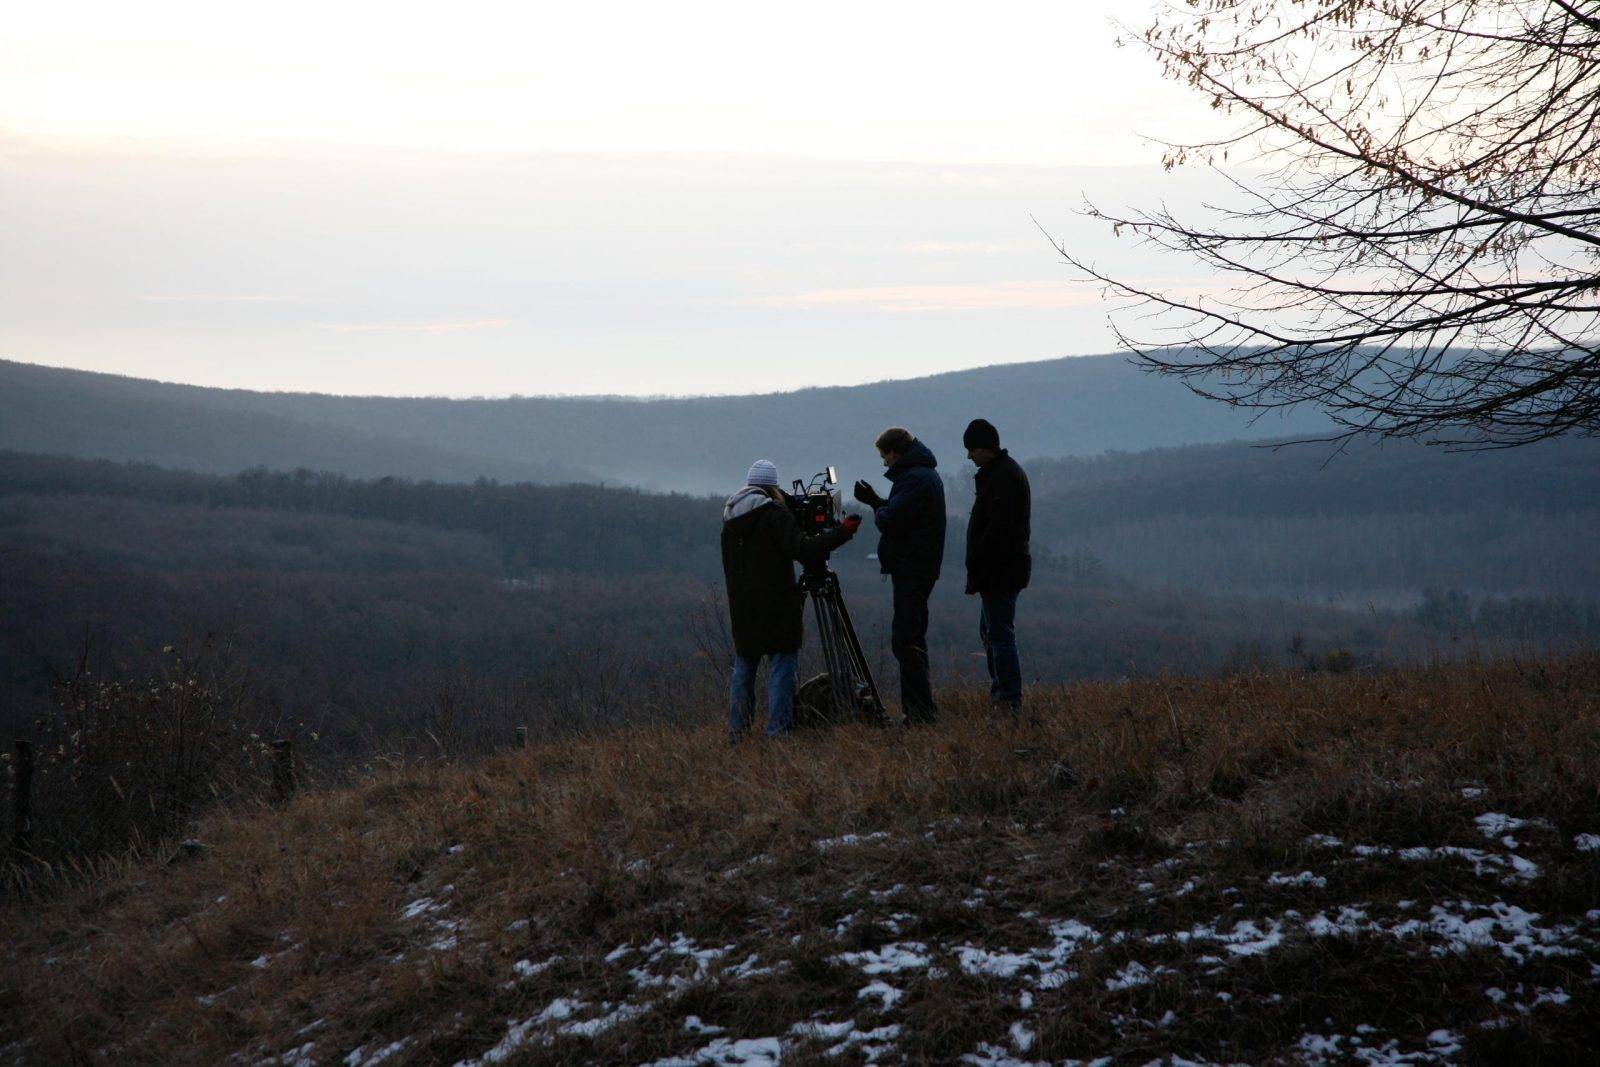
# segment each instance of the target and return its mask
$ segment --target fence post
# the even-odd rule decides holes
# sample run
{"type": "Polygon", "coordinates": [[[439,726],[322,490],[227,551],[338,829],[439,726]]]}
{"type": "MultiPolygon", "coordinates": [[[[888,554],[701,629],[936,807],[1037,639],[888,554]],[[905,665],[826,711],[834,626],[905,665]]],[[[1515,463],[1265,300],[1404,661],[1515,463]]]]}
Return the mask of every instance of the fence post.
{"type": "Polygon", "coordinates": [[[20,853],[26,853],[30,851],[33,826],[32,789],[35,754],[32,741],[17,738],[14,743],[16,762],[13,790],[13,848],[20,853]]]}
{"type": "Polygon", "coordinates": [[[296,780],[293,757],[293,739],[274,739],[271,743],[272,757],[272,787],[275,800],[280,802],[287,801],[294,793],[296,786],[296,780]]]}
{"type": "Polygon", "coordinates": [[[526,747],[527,741],[527,727],[523,725],[518,725],[515,729],[516,746],[520,748],[526,747]]]}

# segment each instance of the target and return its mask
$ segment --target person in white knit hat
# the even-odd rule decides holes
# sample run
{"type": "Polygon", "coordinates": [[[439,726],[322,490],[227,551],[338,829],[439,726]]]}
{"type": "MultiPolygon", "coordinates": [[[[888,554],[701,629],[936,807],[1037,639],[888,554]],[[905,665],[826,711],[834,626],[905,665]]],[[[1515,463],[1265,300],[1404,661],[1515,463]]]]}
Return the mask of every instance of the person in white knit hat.
{"type": "Polygon", "coordinates": [[[721,547],[735,653],[728,725],[730,741],[736,744],[750,726],[755,698],[755,680],[762,658],[769,659],[767,735],[776,737],[793,730],[798,654],[802,642],[804,597],[795,579],[794,562],[820,559],[852,538],[862,522],[859,516],[847,516],[842,525],[816,534],[803,534],[780,489],[777,467],[769,460],[758,460],[749,467],[745,486],[730,497],[724,505],[721,547]]]}

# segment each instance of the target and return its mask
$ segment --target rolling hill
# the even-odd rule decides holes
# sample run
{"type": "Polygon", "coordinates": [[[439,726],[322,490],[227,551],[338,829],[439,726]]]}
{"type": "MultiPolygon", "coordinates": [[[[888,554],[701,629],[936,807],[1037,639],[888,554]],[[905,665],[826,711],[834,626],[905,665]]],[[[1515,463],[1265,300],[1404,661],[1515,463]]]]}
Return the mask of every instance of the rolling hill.
{"type": "Polygon", "coordinates": [[[701,493],[726,489],[757,456],[772,458],[787,477],[808,474],[831,462],[855,478],[877,467],[870,440],[887,424],[905,423],[926,440],[951,469],[961,457],[960,434],[969,419],[981,415],[1000,425],[1007,445],[1022,457],[1085,455],[1187,444],[1316,434],[1328,424],[1314,412],[1259,418],[1195,397],[1177,383],[1149,377],[1114,355],[988,367],[909,380],[764,395],[639,400],[613,397],[472,399],[353,397],[215,389],[0,361],[0,448],[146,462],[218,473],[256,466],[324,469],[361,477],[389,475],[467,481],[477,477],[550,482],[592,480],[701,493]]]}

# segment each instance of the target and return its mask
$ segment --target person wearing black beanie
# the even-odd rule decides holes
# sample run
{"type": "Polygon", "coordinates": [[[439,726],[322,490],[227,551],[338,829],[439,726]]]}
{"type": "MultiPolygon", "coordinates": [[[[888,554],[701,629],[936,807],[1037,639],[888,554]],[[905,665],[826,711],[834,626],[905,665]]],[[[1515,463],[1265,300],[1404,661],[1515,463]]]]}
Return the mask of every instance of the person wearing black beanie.
{"type": "Polygon", "coordinates": [[[970,452],[975,449],[999,450],[999,435],[997,429],[985,419],[979,418],[970,422],[963,435],[963,446],[970,452]]]}
{"type": "Polygon", "coordinates": [[[999,432],[990,422],[980,418],[971,421],[962,437],[968,456],[978,468],[974,479],[975,497],[968,525],[966,549],[967,594],[980,596],[979,636],[985,650],[993,704],[1017,711],[1022,704],[1022,676],[1015,630],[1015,615],[1020,592],[1027,587],[1031,576],[1031,489],[1025,472],[1000,444],[999,432]]]}

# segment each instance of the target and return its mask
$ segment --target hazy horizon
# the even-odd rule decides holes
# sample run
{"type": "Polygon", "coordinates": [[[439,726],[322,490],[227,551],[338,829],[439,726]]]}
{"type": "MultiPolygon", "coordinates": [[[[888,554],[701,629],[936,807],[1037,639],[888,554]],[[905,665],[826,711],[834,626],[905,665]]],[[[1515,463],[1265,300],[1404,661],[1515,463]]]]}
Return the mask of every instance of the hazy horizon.
{"type": "Polygon", "coordinates": [[[803,20],[717,3],[666,13],[638,3],[562,12],[472,4],[426,19],[372,6],[317,12],[318,34],[304,34],[289,9],[264,22],[193,3],[63,12],[31,8],[0,28],[0,199],[8,215],[8,255],[0,267],[0,358],[218,387],[354,395],[720,396],[853,384],[1113,350],[1099,290],[1072,277],[1043,231],[1119,274],[1192,290],[1213,285],[1081,218],[1081,201],[1192,204],[1227,187],[1206,171],[1164,171],[1154,138],[1187,136],[1215,121],[1203,99],[1163,80],[1147,55],[1117,48],[1113,16],[1138,23],[1146,7],[1100,0],[1068,10],[1039,3],[1005,3],[976,22],[960,9],[820,7],[803,20]]]}
{"type": "Polygon", "coordinates": [[[350,398],[486,401],[509,400],[609,400],[639,402],[783,396],[812,390],[907,383],[954,374],[1053,362],[1064,359],[1123,358],[1126,352],[1105,351],[986,363],[921,374],[808,384],[757,391],[674,393],[515,393],[479,394],[363,392],[333,393],[300,389],[259,389],[240,386],[220,386],[207,383],[154,377],[131,372],[113,371],[23,360],[5,360],[17,364],[90,374],[105,374],[164,385],[279,395],[311,395],[350,398]]]}

